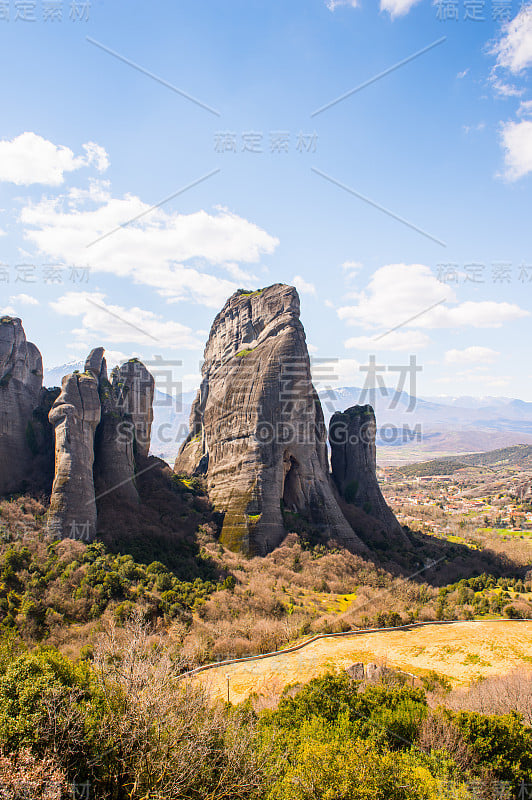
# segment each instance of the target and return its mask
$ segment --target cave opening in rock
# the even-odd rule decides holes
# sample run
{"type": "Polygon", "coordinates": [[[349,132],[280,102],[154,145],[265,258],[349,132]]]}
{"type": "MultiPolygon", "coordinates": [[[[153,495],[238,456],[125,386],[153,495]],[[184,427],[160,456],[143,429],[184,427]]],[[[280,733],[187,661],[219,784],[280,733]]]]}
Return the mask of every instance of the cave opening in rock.
{"type": "Polygon", "coordinates": [[[301,510],[304,504],[303,492],[301,484],[300,467],[299,462],[289,453],[285,452],[283,461],[284,471],[282,498],[285,509],[296,512],[301,510]]]}

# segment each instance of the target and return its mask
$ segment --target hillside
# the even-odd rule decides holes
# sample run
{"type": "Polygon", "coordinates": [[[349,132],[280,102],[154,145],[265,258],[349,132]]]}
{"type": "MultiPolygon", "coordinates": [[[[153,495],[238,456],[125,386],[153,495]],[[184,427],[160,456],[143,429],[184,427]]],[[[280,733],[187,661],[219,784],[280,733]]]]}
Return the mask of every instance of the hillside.
{"type": "Polygon", "coordinates": [[[398,472],[406,477],[410,477],[430,475],[451,475],[459,470],[469,466],[478,467],[508,467],[512,466],[522,469],[532,469],[532,445],[523,444],[489,451],[482,453],[475,453],[460,455],[459,457],[453,456],[398,467],[398,472]]]}

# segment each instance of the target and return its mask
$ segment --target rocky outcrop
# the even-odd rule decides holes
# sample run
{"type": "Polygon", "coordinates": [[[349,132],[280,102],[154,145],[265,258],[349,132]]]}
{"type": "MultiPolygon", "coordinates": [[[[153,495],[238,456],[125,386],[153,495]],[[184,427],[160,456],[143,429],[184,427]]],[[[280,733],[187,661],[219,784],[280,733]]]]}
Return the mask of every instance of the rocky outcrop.
{"type": "Polygon", "coordinates": [[[135,475],[137,460],[148,456],[151,424],[153,417],[152,407],[154,380],[141,362],[134,360],[113,371],[111,382],[108,378],[103,348],[95,348],[86,360],[84,374],[74,373],[63,378],[61,393],[50,411],[49,418],[55,429],[55,474],[48,516],[48,528],[54,535],[91,541],[97,530],[97,499],[112,492],[115,502],[138,503],[135,475]]]}
{"type": "Polygon", "coordinates": [[[112,384],[121,413],[130,421],[134,438],[136,457],[146,458],[149,452],[153,415],[154,379],[152,375],[138,359],[131,359],[112,372],[112,384]]]}
{"type": "Polygon", "coordinates": [[[95,433],[101,417],[101,408],[98,389],[98,380],[92,372],[74,373],[63,378],[61,392],[51,409],[49,419],[55,430],[55,473],[48,515],[48,530],[59,538],[72,538],[90,541],[95,537],[97,516],[93,478],[94,444],[95,433]]]}
{"type": "Polygon", "coordinates": [[[346,502],[359,507],[369,516],[379,521],[387,533],[398,535],[405,538],[402,528],[384,498],[378,484],[376,472],[376,447],[375,443],[376,423],[374,411],[370,405],[356,405],[343,412],[336,412],[331,418],[329,426],[329,440],[331,451],[331,460],[332,476],[341,498],[346,502]]]}
{"type": "Polygon", "coordinates": [[[111,493],[117,501],[137,504],[139,500],[135,480],[134,434],[131,423],[127,418],[120,399],[120,394],[115,385],[109,381],[103,347],[91,352],[85,365],[85,371],[93,374],[98,380],[98,388],[101,407],[101,420],[96,431],[95,440],[94,486],[97,498],[111,493]]]}
{"type": "Polygon", "coordinates": [[[0,494],[19,491],[23,488],[31,471],[36,445],[33,423],[33,415],[39,404],[41,396],[43,371],[41,354],[35,345],[27,341],[20,319],[5,316],[0,319],[0,494]]]}
{"type": "Polygon", "coordinates": [[[205,475],[210,498],[218,512],[223,512],[222,543],[231,548],[252,554],[264,554],[277,546],[286,534],[285,524],[303,519],[328,538],[335,538],[352,549],[361,551],[364,547],[341,512],[330,484],[325,429],[321,406],[311,380],[309,360],[297,291],[291,286],[277,284],[256,292],[239,291],[230,298],[214,321],[205,351],[201,385],[190,416],[190,433],[177,458],[175,468],[177,473],[205,475]]]}
{"type": "Polygon", "coordinates": [[[350,677],[354,680],[363,680],[365,676],[365,666],[363,662],[356,662],[346,668],[346,671],[350,677]]]}

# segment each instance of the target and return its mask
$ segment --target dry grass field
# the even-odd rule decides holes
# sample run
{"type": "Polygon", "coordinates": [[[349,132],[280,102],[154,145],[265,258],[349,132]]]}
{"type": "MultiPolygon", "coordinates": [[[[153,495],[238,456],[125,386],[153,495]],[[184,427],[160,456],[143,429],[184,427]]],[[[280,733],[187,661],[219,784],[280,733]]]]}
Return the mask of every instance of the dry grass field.
{"type": "Polygon", "coordinates": [[[335,638],[319,639],[298,651],[254,661],[221,666],[198,674],[194,679],[202,682],[215,697],[227,698],[227,676],[229,676],[230,701],[239,703],[253,693],[263,697],[265,701],[278,695],[285,685],[300,682],[304,683],[332,669],[343,669],[357,661],[382,663],[421,676],[433,670],[448,678],[453,686],[466,685],[479,678],[504,674],[517,667],[532,668],[532,621],[483,620],[476,622],[459,622],[446,625],[431,625],[399,631],[390,630],[335,638]]]}

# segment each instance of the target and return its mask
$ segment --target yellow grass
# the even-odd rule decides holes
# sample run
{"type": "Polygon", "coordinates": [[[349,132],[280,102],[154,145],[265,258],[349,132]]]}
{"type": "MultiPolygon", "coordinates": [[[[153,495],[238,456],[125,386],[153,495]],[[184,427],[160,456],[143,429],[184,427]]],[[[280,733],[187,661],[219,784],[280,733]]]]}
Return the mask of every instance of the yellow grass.
{"type": "Polygon", "coordinates": [[[221,666],[198,674],[194,679],[202,682],[214,697],[227,698],[227,675],[229,675],[230,702],[240,702],[254,692],[263,695],[278,694],[285,685],[298,682],[304,683],[332,669],[344,669],[356,661],[384,663],[420,676],[433,669],[448,678],[453,685],[466,684],[480,677],[503,674],[516,667],[530,668],[532,660],[532,622],[520,621],[484,620],[477,622],[459,622],[448,625],[432,625],[400,631],[389,630],[349,637],[321,639],[294,653],[279,655],[257,661],[221,666]]]}

